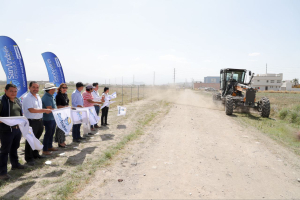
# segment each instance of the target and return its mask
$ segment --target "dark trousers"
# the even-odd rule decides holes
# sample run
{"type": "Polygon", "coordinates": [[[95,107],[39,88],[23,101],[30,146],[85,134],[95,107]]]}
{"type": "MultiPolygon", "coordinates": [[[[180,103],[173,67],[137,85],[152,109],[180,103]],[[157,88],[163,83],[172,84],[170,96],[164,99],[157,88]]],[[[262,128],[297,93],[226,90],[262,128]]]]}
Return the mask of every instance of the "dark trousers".
{"type": "MultiPolygon", "coordinates": [[[[42,134],[44,129],[43,123],[43,120],[35,120],[29,119],[29,125],[32,127],[33,131],[34,134],[37,139],[41,139],[40,138],[42,134]]],[[[33,159],[39,157],[39,154],[38,150],[32,150],[32,149],[28,142],[26,140],[25,147],[25,160],[28,162],[35,160],[33,159]]]]}
{"type": "Polygon", "coordinates": [[[101,125],[107,124],[107,119],[109,107],[107,107],[105,106],[102,110],[101,121],[101,125]]]}
{"type": "Polygon", "coordinates": [[[53,140],[53,136],[55,132],[56,124],[55,120],[51,120],[47,121],[43,121],[43,123],[45,127],[45,133],[43,142],[44,148],[43,146],[43,151],[48,151],[48,149],[54,147],[52,146],[53,140]]]}
{"type": "MultiPolygon", "coordinates": [[[[99,116],[100,108],[100,106],[94,106],[97,114],[97,116],[99,116]]],[[[90,126],[92,127],[91,128],[95,127],[93,126],[97,124],[95,124],[90,126]]]]}
{"type": "Polygon", "coordinates": [[[9,156],[12,167],[18,167],[19,164],[17,150],[19,148],[20,144],[21,137],[21,133],[20,129],[11,128],[7,128],[3,129],[1,125],[0,137],[1,143],[0,162],[0,175],[4,175],[7,174],[7,170],[8,154],[9,156]]]}
{"type": "Polygon", "coordinates": [[[72,136],[74,140],[78,140],[80,137],[80,130],[81,124],[74,124],[72,130],[72,136]]]}

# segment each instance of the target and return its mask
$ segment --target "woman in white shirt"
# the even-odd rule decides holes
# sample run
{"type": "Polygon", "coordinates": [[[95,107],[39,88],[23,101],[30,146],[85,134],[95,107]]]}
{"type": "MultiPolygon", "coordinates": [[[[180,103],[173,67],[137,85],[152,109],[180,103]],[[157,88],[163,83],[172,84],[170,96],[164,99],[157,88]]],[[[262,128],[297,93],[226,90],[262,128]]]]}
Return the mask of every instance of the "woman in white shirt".
{"type": "Polygon", "coordinates": [[[109,107],[109,100],[110,102],[109,95],[109,89],[110,88],[106,87],[105,86],[104,91],[102,95],[102,102],[104,102],[103,106],[105,106],[102,109],[101,122],[101,126],[106,126],[110,124],[107,123],[107,119],[109,107]]]}

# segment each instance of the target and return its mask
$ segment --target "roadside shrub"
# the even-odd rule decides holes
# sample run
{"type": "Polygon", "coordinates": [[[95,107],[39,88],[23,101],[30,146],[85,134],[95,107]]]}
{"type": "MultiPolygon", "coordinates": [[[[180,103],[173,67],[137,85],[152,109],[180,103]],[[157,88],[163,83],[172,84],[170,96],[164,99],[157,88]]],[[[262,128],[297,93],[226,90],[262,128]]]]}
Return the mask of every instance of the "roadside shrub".
{"type": "Polygon", "coordinates": [[[298,112],[300,112],[300,104],[296,105],[294,109],[298,112]]]}
{"type": "Polygon", "coordinates": [[[280,109],[279,116],[281,120],[285,119],[288,114],[288,109],[282,109],[281,111],[280,109]]]}
{"type": "Polygon", "coordinates": [[[298,123],[299,121],[299,115],[297,111],[292,111],[290,117],[290,122],[293,123],[298,123]]]}

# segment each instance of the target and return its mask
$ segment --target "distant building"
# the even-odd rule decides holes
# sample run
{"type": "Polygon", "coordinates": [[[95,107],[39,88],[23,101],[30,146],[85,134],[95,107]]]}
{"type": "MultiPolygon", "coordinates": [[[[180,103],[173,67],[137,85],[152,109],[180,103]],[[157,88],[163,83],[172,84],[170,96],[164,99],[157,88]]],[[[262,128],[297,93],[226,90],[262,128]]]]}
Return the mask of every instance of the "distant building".
{"type": "Polygon", "coordinates": [[[206,76],[208,77],[204,77],[204,83],[220,83],[220,76],[206,76]]]}
{"type": "Polygon", "coordinates": [[[284,91],[300,91],[300,88],[293,88],[293,85],[292,80],[286,80],[284,81],[283,82],[283,83],[281,87],[281,90],[284,91]]]}
{"type": "Polygon", "coordinates": [[[218,90],[220,89],[220,83],[203,83],[199,81],[197,82],[198,81],[194,82],[193,89],[206,88],[210,87],[218,90]]]}
{"type": "Polygon", "coordinates": [[[283,77],[283,75],[282,73],[276,74],[266,73],[268,74],[259,74],[253,77],[252,83],[252,87],[259,88],[261,89],[258,89],[262,91],[266,90],[269,90],[280,91],[281,89],[283,77]]]}

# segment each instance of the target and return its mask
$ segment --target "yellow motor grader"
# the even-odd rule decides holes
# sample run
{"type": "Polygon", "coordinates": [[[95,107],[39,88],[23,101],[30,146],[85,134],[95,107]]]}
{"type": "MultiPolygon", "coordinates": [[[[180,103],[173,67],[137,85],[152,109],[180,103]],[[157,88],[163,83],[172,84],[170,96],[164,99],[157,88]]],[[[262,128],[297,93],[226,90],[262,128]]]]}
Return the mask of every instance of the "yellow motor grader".
{"type": "Polygon", "coordinates": [[[220,70],[220,92],[213,95],[213,101],[221,101],[225,107],[225,111],[226,115],[232,115],[234,109],[240,108],[243,110],[249,110],[250,108],[257,109],[260,113],[262,117],[269,117],[270,113],[270,102],[267,97],[263,97],[257,101],[256,97],[256,93],[259,88],[255,88],[251,87],[251,82],[253,78],[254,74],[249,71],[250,81],[246,84],[245,78],[247,71],[246,69],[240,69],[226,68],[220,70]]]}

